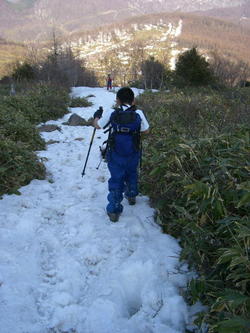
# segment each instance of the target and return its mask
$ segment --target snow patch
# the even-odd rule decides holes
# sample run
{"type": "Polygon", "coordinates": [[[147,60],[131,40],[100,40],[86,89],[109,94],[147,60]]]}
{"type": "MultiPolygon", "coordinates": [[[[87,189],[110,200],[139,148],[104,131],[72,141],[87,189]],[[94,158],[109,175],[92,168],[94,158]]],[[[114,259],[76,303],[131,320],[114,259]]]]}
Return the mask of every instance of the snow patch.
{"type": "MultiPolygon", "coordinates": [[[[188,277],[182,269],[179,261],[180,249],[178,242],[170,236],[163,234],[160,229],[154,222],[154,210],[150,207],[148,197],[139,196],[136,206],[130,206],[124,201],[124,211],[118,223],[114,224],[109,221],[105,211],[109,173],[105,162],[97,172],[96,167],[99,161],[99,146],[106,137],[100,130],[95,137],[85,177],[80,177],[93,131],[92,127],[73,127],[60,125],[69,115],[52,123],[62,126],[62,132],[42,133],[46,141],[52,139],[60,142],[48,146],[47,151],[39,151],[39,156],[48,159],[45,163],[51,180],[35,180],[20,189],[21,195],[5,195],[0,202],[0,317],[1,333],[46,333],[53,332],[106,333],[116,332],[127,333],[182,333],[188,320],[188,310],[180,291],[186,285],[188,277]],[[74,140],[81,137],[82,141],[74,140]]],[[[72,89],[72,96],[96,95],[91,99],[95,104],[89,108],[75,108],[70,110],[87,119],[101,104],[106,111],[114,104],[115,95],[102,88],[91,88],[79,87],[72,89]]],[[[138,95],[142,90],[134,89],[138,95]]]]}

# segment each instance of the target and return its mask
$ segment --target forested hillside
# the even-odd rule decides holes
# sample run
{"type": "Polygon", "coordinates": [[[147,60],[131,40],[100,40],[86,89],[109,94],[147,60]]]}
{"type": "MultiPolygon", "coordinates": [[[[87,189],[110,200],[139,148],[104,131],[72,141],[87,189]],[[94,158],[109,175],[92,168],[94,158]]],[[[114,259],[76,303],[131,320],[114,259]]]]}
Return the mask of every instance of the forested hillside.
{"type": "Polygon", "coordinates": [[[148,14],[165,12],[186,11],[204,10],[222,7],[230,7],[244,3],[244,0],[226,0],[222,1],[214,0],[203,0],[202,2],[198,0],[176,0],[174,3],[170,0],[149,0],[145,1],[139,0],[134,1],[128,0],[113,0],[109,1],[99,0],[93,1],[87,0],[74,0],[70,1],[64,0],[28,0],[20,0],[16,1],[8,0],[0,0],[0,28],[2,36],[17,41],[47,39],[50,34],[52,28],[56,27],[61,33],[65,34],[83,29],[90,29],[112,23],[117,23],[126,18],[148,14]]]}
{"type": "Polygon", "coordinates": [[[229,55],[233,58],[242,60],[248,63],[250,63],[249,53],[250,55],[250,28],[243,28],[241,25],[213,18],[208,18],[204,16],[200,17],[186,14],[183,26],[182,34],[178,38],[179,45],[182,47],[190,47],[195,45],[205,50],[217,49],[221,53],[229,55]]]}
{"type": "Polygon", "coordinates": [[[249,63],[250,45],[250,30],[233,23],[214,18],[190,14],[178,13],[171,14],[170,13],[149,15],[129,19],[118,24],[114,24],[105,28],[99,28],[95,30],[78,32],[70,35],[68,41],[71,45],[74,52],[84,58],[90,67],[97,71],[114,73],[118,71],[122,72],[131,73],[127,80],[131,79],[134,73],[138,68],[138,62],[151,56],[171,66],[175,63],[176,55],[184,50],[193,46],[197,46],[203,54],[210,56],[210,53],[215,51],[226,56],[235,62],[241,61],[249,63]],[[137,53],[137,57],[133,56],[137,53]]]}
{"type": "Polygon", "coordinates": [[[235,7],[227,8],[222,8],[212,9],[207,11],[197,12],[198,13],[203,16],[207,16],[220,18],[226,20],[232,21],[232,22],[240,24],[242,27],[246,26],[250,27],[250,3],[249,1],[245,1],[245,3],[241,5],[235,7]]]}

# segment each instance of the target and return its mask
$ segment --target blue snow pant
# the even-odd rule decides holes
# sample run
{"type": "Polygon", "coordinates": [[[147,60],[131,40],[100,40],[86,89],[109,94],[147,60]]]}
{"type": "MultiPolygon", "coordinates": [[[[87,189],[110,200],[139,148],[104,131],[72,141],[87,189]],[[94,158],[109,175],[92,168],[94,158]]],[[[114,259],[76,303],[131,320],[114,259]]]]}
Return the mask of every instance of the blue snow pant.
{"type": "Polygon", "coordinates": [[[111,176],[108,182],[109,187],[108,202],[109,202],[106,208],[108,213],[120,213],[123,211],[123,207],[121,203],[123,199],[123,194],[125,191],[125,196],[130,197],[134,197],[138,195],[138,171],[137,171],[140,158],[140,153],[136,152],[129,156],[122,156],[114,151],[108,153],[107,159],[108,161],[108,166],[111,176]]]}

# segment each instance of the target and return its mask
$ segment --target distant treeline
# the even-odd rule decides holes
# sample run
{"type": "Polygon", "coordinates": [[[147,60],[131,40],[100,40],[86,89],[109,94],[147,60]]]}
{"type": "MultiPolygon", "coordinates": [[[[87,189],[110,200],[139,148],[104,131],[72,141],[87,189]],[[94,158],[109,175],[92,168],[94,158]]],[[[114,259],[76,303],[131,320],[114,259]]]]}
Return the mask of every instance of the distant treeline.
{"type": "Polygon", "coordinates": [[[140,75],[138,72],[138,79],[134,81],[131,81],[131,85],[147,89],[168,89],[188,87],[192,86],[196,87],[201,86],[210,86],[215,89],[219,89],[222,87],[244,87],[249,86],[249,81],[246,80],[250,77],[250,66],[242,61],[233,61],[226,57],[216,52],[216,51],[210,54],[209,60],[198,51],[197,48],[193,47],[179,55],[177,60],[175,69],[171,70],[163,63],[157,60],[152,57],[140,63],[140,75]]]}
{"type": "Polygon", "coordinates": [[[47,55],[40,56],[36,53],[31,53],[22,61],[13,63],[10,74],[1,79],[5,83],[25,82],[29,85],[31,82],[44,83],[61,86],[62,87],[69,88],[73,86],[97,86],[98,82],[94,73],[86,68],[84,61],[75,56],[70,48],[62,48],[55,38],[51,50],[47,52],[47,55]]]}
{"type": "Polygon", "coordinates": [[[137,25],[138,29],[142,28],[146,24],[166,24],[170,23],[174,24],[178,24],[179,20],[183,19],[183,30],[177,41],[183,48],[195,46],[209,50],[217,49],[219,51],[231,56],[233,58],[250,63],[250,29],[249,29],[243,25],[211,17],[204,16],[185,13],[169,13],[163,14],[156,14],[146,15],[125,20],[118,24],[113,24],[108,26],[100,27],[94,30],[84,31],[78,32],[71,35],[71,40],[77,40],[81,37],[83,41],[88,41],[89,37],[95,38],[99,33],[111,33],[115,39],[116,31],[119,30],[130,32],[134,30],[133,26],[137,25]]]}

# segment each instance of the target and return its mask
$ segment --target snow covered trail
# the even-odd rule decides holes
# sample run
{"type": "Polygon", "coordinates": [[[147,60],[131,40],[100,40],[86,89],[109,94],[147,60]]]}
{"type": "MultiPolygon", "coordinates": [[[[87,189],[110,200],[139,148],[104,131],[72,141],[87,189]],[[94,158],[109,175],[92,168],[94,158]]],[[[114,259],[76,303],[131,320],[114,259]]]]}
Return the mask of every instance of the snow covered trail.
{"type": "MultiPolygon", "coordinates": [[[[187,278],[186,267],[179,263],[180,248],[176,240],[162,233],[160,229],[153,221],[154,210],[149,206],[147,197],[139,196],[136,206],[131,206],[124,200],[124,211],[118,223],[111,223],[106,215],[105,208],[106,204],[108,172],[106,164],[102,163],[100,170],[95,170],[99,160],[99,147],[104,137],[102,131],[97,131],[85,176],[81,177],[83,167],[93,129],[92,127],[72,127],[61,124],[70,117],[70,113],[62,119],[50,122],[61,126],[62,132],[57,131],[42,134],[46,141],[55,140],[60,142],[48,145],[48,149],[39,153],[44,159],[49,175],[48,179],[43,181],[35,180],[20,189],[21,195],[5,195],[0,202],[0,333],[56,333],[60,332],[91,333],[180,333],[185,331],[185,326],[188,319],[188,309],[181,295],[181,290],[185,287],[187,278]]],[[[102,88],[83,88],[73,88],[73,95],[78,96],[96,95],[90,99],[95,104],[88,108],[75,108],[71,111],[88,119],[101,104],[106,109],[114,105],[115,95],[102,88]]]]}

